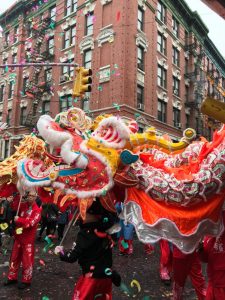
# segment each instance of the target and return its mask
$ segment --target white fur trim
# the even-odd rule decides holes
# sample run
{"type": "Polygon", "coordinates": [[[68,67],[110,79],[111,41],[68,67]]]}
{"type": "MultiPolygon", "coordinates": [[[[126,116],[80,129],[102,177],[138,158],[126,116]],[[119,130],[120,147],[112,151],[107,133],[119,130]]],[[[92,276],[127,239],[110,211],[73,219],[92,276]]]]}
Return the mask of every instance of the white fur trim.
{"type": "Polygon", "coordinates": [[[81,154],[77,159],[75,163],[75,167],[78,168],[84,169],[86,168],[88,164],[88,160],[85,156],[81,154]]]}
{"type": "Polygon", "coordinates": [[[98,127],[92,134],[93,139],[94,139],[99,142],[101,142],[104,146],[109,147],[116,149],[123,148],[126,143],[128,139],[129,141],[130,135],[129,130],[126,125],[125,125],[121,119],[114,116],[111,116],[111,117],[104,119],[100,122],[98,127]],[[103,128],[101,127],[110,127],[108,126],[112,126],[114,130],[113,134],[112,132],[112,137],[115,137],[116,133],[118,133],[118,137],[117,141],[119,142],[112,142],[108,141],[105,139],[108,135],[108,131],[105,136],[102,137],[98,135],[101,131],[103,128]],[[120,143],[118,140],[121,139],[120,143]]]}

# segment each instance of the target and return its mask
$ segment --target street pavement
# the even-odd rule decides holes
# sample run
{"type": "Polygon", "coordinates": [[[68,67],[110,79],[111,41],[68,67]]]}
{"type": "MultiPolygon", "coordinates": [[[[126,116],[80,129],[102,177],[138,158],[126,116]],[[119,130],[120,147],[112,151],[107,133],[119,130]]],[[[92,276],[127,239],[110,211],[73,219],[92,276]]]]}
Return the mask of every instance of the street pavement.
{"type": "MultiPolygon", "coordinates": [[[[30,288],[22,291],[18,290],[16,285],[4,287],[3,282],[6,278],[8,268],[8,264],[10,256],[10,251],[12,244],[11,239],[7,245],[5,245],[0,254],[0,299],[15,300],[71,300],[72,298],[74,284],[81,273],[78,263],[70,264],[61,262],[57,256],[50,250],[46,254],[43,250],[48,243],[44,241],[35,243],[35,262],[33,280],[30,288]],[[9,249],[6,254],[5,248],[9,249]]],[[[128,300],[132,298],[139,300],[168,299],[172,299],[171,286],[167,286],[162,283],[159,276],[159,248],[156,247],[154,253],[149,255],[144,252],[144,245],[134,238],[134,254],[129,256],[120,256],[116,247],[114,250],[114,269],[120,273],[122,278],[122,288],[113,287],[113,300],[128,300]],[[129,286],[134,278],[140,284],[141,290],[140,293],[135,285],[133,289],[129,286]],[[128,296],[126,293],[126,288],[132,290],[134,296],[128,296]]],[[[192,300],[197,299],[195,292],[188,280],[185,290],[184,300],[192,300]]],[[[75,239],[77,228],[73,227],[65,242],[65,249],[69,249],[75,239]]]]}

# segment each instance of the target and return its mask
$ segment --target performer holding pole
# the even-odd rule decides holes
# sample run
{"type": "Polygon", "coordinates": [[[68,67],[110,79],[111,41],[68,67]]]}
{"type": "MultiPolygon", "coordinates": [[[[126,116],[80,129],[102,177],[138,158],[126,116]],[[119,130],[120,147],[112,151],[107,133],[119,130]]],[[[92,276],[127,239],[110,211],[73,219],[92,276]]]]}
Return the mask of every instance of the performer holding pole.
{"type": "Polygon", "coordinates": [[[17,210],[17,214],[14,218],[15,223],[16,227],[14,235],[14,242],[11,256],[9,269],[7,281],[3,284],[6,286],[17,283],[18,271],[22,262],[22,282],[18,286],[19,289],[23,289],[30,286],[32,278],[34,259],[34,243],[36,235],[37,227],[41,217],[41,209],[37,205],[35,201],[37,196],[35,192],[30,192],[25,198],[25,203],[20,199],[19,205],[17,210]]]}

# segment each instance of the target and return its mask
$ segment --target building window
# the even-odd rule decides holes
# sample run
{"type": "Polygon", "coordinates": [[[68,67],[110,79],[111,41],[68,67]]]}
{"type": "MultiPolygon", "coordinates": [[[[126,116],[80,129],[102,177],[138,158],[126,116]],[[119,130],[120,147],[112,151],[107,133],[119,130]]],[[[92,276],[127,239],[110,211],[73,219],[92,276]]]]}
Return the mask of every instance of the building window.
{"type": "Polygon", "coordinates": [[[17,27],[14,27],[14,36],[13,41],[14,43],[18,42],[19,38],[19,26],[15,26],[17,27]]]}
{"type": "Polygon", "coordinates": [[[23,94],[25,95],[27,89],[29,85],[29,79],[30,78],[27,77],[23,78],[23,94]]]}
{"type": "Polygon", "coordinates": [[[174,64],[179,67],[180,63],[180,53],[177,48],[173,47],[173,54],[172,58],[173,64],[174,64]]]}
{"type": "Polygon", "coordinates": [[[5,145],[4,150],[4,158],[7,158],[9,155],[9,140],[5,140],[4,143],[4,147],[5,145]]]}
{"type": "MultiPolygon", "coordinates": [[[[17,54],[14,54],[12,57],[12,64],[16,64],[17,62],[17,54]]],[[[15,67],[10,68],[13,70],[15,70],[15,67]]]]}
{"type": "Polygon", "coordinates": [[[48,39],[47,46],[47,51],[48,51],[50,55],[54,55],[54,37],[52,37],[48,39]]]}
{"type": "Polygon", "coordinates": [[[186,86],[185,84],[185,99],[187,103],[189,100],[189,90],[190,92],[189,86],[186,86]]]}
{"type": "Polygon", "coordinates": [[[66,6],[65,14],[66,16],[72,13],[77,11],[77,2],[79,1],[75,0],[66,0],[66,4],[65,8],[66,6]]]}
{"type": "Polygon", "coordinates": [[[51,19],[51,21],[55,22],[56,20],[56,6],[52,7],[51,7],[49,11],[49,15],[51,19]]]}
{"type": "Polygon", "coordinates": [[[165,70],[162,66],[158,65],[157,83],[159,87],[160,86],[166,89],[167,87],[167,73],[166,68],[165,70]]]}
{"type": "Polygon", "coordinates": [[[161,1],[158,1],[157,8],[157,18],[165,24],[166,24],[166,8],[164,4],[163,5],[161,1]]]}
{"type": "Polygon", "coordinates": [[[157,50],[163,54],[166,55],[166,38],[160,33],[158,33],[157,42],[157,50]]]}
{"type": "Polygon", "coordinates": [[[52,78],[52,68],[49,68],[45,70],[45,82],[51,82],[52,78]]]}
{"type": "Polygon", "coordinates": [[[179,38],[179,23],[175,17],[172,17],[172,27],[174,35],[178,38],[179,38]]]}
{"type": "Polygon", "coordinates": [[[8,110],[7,119],[6,121],[9,127],[11,127],[12,123],[11,125],[12,117],[12,110],[10,110],[12,109],[8,110]]]}
{"type": "Polygon", "coordinates": [[[3,102],[4,100],[5,87],[2,83],[2,85],[0,85],[0,102],[3,102]]]}
{"type": "Polygon", "coordinates": [[[190,114],[186,114],[186,127],[184,128],[189,128],[190,124],[190,114]]]}
{"type": "Polygon", "coordinates": [[[29,21],[26,25],[27,37],[32,37],[32,23],[30,22],[29,21]]]}
{"type": "Polygon", "coordinates": [[[5,47],[8,47],[9,45],[9,32],[6,32],[5,35],[5,47]]]}
{"type": "MultiPolygon", "coordinates": [[[[66,77],[66,80],[65,81],[71,80],[71,79],[74,75],[74,68],[73,66],[69,67],[71,66],[63,66],[62,69],[62,75],[66,77]]],[[[74,63],[74,59],[69,59],[71,60],[68,60],[64,63],[69,63],[73,64],[74,63]]]]}
{"type": "Polygon", "coordinates": [[[158,100],[158,120],[162,122],[166,123],[167,117],[167,103],[159,99],[158,100]]]}
{"type": "Polygon", "coordinates": [[[73,45],[75,45],[76,30],[76,26],[73,26],[71,27],[65,31],[64,38],[64,48],[67,48],[73,45]]]}
{"type": "MultiPolygon", "coordinates": [[[[2,68],[1,74],[3,75],[3,74],[7,73],[7,68],[5,67],[6,68],[2,68]]],[[[4,60],[3,58],[3,65],[7,66],[8,62],[6,57],[4,60]]]]}
{"type": "Polygon", "coordinates": [[[50,113],[50,101],[44,101],[42,105],[42,114],[45,114],[43,115],[48,114],[50,113]]]}
{"type": "Polygon", "coordinates": [[[83,63],[84,68],[89,69],[91,69],[92,51],[93,50],[89,49],[85,51],[84,50],[83,63]]]}
{"type": "Polygon", "coordinates": [[[26,107],[22,107],[20,113],[20,125],[25,125],[26,118],[27,114],[26,113],[26,107]]]}
{"type": "Polygon", "coordinates": [[[143,111],[144,111],[144,87],[138,85],[137,88],[137,109],[143,111]]]}
{"type": "Polygon", "coordinates": [[[94,25],[93,20],[93,12],[90,12],[90,13],[86,15],[85,19],[86,23],[85,28],[85,35],[92,35],[93,33],[93,29],[94,25]]]}
{"type": "Polygon", "coordinates": [[[173,94],[177,96],[180,96],[180,80],[177,78],[173,76],[173,94]]]}
{"type": "Polygon", "coordinates": [[[14,92],[15,83],[12,81],[10,81],[9,84],[9,90],[8,97],[9,99],[13,98],[14,92]]]}
{"type": "Polygon", "coordinates": [[[140,46],[138,46],[137,49],[137,63],[138,69],[143,70],[144,70],[144,48],[140,46]]]}
{"type": "Polygon", "coordinates": [[[181,127],[180,119],[180,115],[181,113],[179,109],[174,107],[173,108],[173,123],[174,127],[179,128],[181,127]]]}
{"type": "Polygon", "coordinates": [[[63,111],[67,111],[71,106],[72,108],[72,95],[65,95],[67,96],[60,97],[60,109],[61,113],[63,111]]]}
{"type": "Polygon", "coordinates": [[[138,7],[138,19],[137,28],[142,31],[144,30],[144,12],[142,8],[140,7],[138,7]]]}
{"type": "Polygon", "coordinates": [[[0,122],[2,122],[2,112],[0,112],[0,122]]]}

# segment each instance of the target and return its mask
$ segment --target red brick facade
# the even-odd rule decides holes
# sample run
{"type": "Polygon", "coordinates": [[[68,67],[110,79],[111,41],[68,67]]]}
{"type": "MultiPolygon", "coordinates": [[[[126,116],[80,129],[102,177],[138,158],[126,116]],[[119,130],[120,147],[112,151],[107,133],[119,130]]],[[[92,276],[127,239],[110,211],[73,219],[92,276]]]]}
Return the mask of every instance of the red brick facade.
{"type": "Polygon", "coordinates": [[[0,87],[0,116],[3,122],[8,122],[9,128],[2,133],[0,154],[2,158],[13,152],[12,148],[25,133],[29,133],[40,115],[49,112],[53,117],[61,110],[73,105],[86,109],[92,116],[106,111],[137,118],[142,128],[151,125],[156,127],[159,132],[168,134],[175,140],[182,136],[182,131],[188,126],[196,128],[199,134],[209,135],[207,122],[199,113],[199,104],[207,93],[219,97],[211,85],[208,89],[207,70],[215,70],[218,74],[218,82],[223,86],[225,74],[225,63],[222,57],[208,37],[208,30],[197,15],[191,11],[183,1],[170,0],[166,3],[156,0],[100,0],[96,1],[74,0],[35,1],[27,0],[26,4],[17,3],[0,17],[0,23],[3,28],[3,39],[0,63],[7,64],[14,62],[24,64],[28,62],[73,62],[93,70],[92,94],[86,95],[85,101],[74,100],[71,95],[74,83],[75,71],[60,67],[52,67],[52,75],[48,67],[41,67],[35,76],[33,67],[16,68],[12,70],[9,66],[1,70],[0,87]],[[45,17],[51,17],[46,30],[41,30],[45,17]],[[13,97],[9,97],[11,80],[14,87],[13,97]],[[26,79],[32,85],[24,91],[26,79]],[[159,36],[166,44],[164,53],[159,36]],[[159,71],[166,72],[164,81],[159,71]],[[29,25],[33,30],[29,38],[29,25]],[[36,95],[35,87],[39,87],[36,95]],[[30,127],[22,126],[29,123],[30,127]],[[165,11],[165,19],[162,18],[165,11]],[[44,35],[42,40],[41,31],[44,35]]]}

